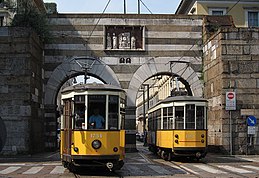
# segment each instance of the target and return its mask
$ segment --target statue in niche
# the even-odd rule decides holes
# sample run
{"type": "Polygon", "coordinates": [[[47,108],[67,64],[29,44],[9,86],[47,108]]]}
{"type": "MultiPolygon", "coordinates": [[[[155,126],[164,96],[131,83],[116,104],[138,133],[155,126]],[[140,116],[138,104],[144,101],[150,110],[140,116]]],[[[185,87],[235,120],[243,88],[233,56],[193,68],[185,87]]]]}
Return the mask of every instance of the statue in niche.
{"type": "Polygon", "coordinates": [[[110,33],[107,33],[107,42],[106,40],[107,44],[107,49],[111,49],[112,47],[112,43],[110,33]]]}
{"type": "Polygon", "coordinates": [[[119,36],[119,48],[122,49],[129,49],[130,47],[130,33],[121,33],[119,36]]]}
{"type": "Polygon", "coordinates": [[[133,35],[131,38],[131,49],[136,49],[136,39],[133,35]]]}
{"type": "Polygon", "coordinates": [[[117,42],[117,35],[116,37],[115,33],[113,33],[113,38],[112,36],[113,40],[113,49],[117,49],[117,45],[118,47],[117,42]]]}

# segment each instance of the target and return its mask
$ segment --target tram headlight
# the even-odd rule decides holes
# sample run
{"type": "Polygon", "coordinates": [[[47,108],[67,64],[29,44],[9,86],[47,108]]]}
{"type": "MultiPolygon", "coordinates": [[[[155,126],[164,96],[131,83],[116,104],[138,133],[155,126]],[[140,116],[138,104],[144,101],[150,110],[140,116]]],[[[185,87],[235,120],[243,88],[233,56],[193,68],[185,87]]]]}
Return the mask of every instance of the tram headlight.
{"type": "Polygon", "coordinates": [[[179,144],[179,141],[177,140],[175,140],[175,143],[179,144]]]}
{"type": "Polygon", "coordinates": [[[118,150],[117,146],[116,148],[115,146],[113,149],[114,152],[117,152],[118,150]]]}
{"type": "Polygon", "coordinates": [[[74,147],[74,151],[77,152],[80,150],[76,147],[74,147]]]}
{"type": "Polygon", "coordinates": [[[177,134],[175,134],[175,138],[177,138],[178,140],[179,136],[178,134],[177,134]]]}
{"type": "Polygon", "coordinates": [[[202,138],[201,143],[204,143],[204,140],[202,138]]]}
{"type": "Polygon", "coordinates": [[[204,134],[201,134],[201,138],[204,138],[205,137],[204,134]]]}
{"type": "Polygon", "coordinates": [[[95,149],[99,149],[101,146],[102,145],[100,140],[94,140],[92,143],[92,147],[95,149]]]}

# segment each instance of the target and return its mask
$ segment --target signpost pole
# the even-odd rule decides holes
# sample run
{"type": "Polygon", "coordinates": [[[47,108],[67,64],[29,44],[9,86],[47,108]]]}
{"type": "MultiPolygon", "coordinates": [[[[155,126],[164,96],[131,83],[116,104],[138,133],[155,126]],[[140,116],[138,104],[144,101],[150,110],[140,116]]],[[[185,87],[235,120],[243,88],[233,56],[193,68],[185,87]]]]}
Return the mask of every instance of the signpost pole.
{"type": "Polygon", "coordinates": [[[229,151],[231,156],[233,153],[233,144],[232,142],[233,140],[232,136],[233,138],[232,131],[232,117],[231,112],[232,110],[236,110],[236,95],[235,91],[231,92],[226,92],[226,108],[225,108],[228,112],[229,110],[229,151]]]}
{"type": "Polygon", "coordinates": [[[230,141],[229,139],[230,143],[230,154],[231,156],[233,151],[232,148],[233,150],[232,145],[232,123],[231,110],[229,112],[230,118],[229,119],[229,123],[230,137],[230,141]]]}

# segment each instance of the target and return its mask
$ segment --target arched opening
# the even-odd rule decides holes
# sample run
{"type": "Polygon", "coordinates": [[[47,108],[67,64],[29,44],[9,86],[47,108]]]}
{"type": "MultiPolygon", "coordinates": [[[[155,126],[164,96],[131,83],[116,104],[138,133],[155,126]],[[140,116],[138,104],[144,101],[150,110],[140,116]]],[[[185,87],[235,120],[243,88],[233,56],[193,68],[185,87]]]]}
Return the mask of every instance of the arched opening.
{"type": "Polygon", "coordinates": [[[57,148],[58,144],[59,123],[60,123],[59,117],[60,105],[58,100],[60,94],[60,90],[65,86],[72,85],[76,83],[78,84],[82,82],[83,84],[85,81],[90,82],[98,82],[115,85],[116,86],[121,86],[115,74],[110,67],[100,60],[95,58],[81,57],[73,57],[75,58],[63,60],[65,61],[56,68],[52,73],[49,79],[47,79],[47,83],[45,87],[45,98],[44,102],[45,112],[45,122],[46,120],[45,127],[45,136],[46,134],[45,141],[46,150],[54,150],[57,148]],[[79,63],[77,59],[81,60],[79,63]],[[91,67],[86,67],[88,65],[91,67]]]}
{"type": "Polygon", "coordinates": [[[147,125],[146,121],[147,117],[148,109],[152,107],[158,103],[160,101],[170,96],[174,96],[187,95],[191,96],[194,94],[192,94],[190,86],[187,81],[186,81],[182,78],[176,74],[170,73],[158,73],[149,78],[145,81],[142,84],[138,91],[136,101],[136,140],[142,142],[146,143],[145,136],[145,130],[147,130],[147,125]]]}
{"type": "Polygon", "coordinates": [[[90,74],[88,75],[82,75],[81,73],[77,73],[79,74],[74,76],[75,77],[70,78],[64,82],[62,86],[61,86],[57,95],[56,103],[57,103],[56,127],[56,134],[57,142],[56,144],[58,149],[60,146],[60,141],[61,137],[60,133],[61,125],[61,120],[60,116],[62,111],[63,113],[63,109],[61,103],[61,91],[65,88],[69,86],[76,85],[78,85],[86,83],[104,83],[104,81],[103,81],[97,77],[94,76],[90,74]]]}

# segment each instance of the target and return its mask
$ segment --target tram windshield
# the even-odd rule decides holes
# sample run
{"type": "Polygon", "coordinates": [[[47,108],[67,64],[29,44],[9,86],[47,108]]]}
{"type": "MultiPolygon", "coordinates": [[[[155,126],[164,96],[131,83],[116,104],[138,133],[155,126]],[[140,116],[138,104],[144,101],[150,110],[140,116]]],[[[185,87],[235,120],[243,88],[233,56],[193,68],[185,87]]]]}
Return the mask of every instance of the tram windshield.
{"type": "MultiPolygon", "coordinates": [[[[90,130],[95,129],[101,129],[116,130],[123,126],[120,122],[119,124],[120,118],[120,111],[119,96],[115,95],[77,95],[75,96],[74,97],[74,107],[73,128],[76,130],[86,129],[90,130]]],[[[121,118],[121,119],[123,123],[123,118],[121,118]]]]}

